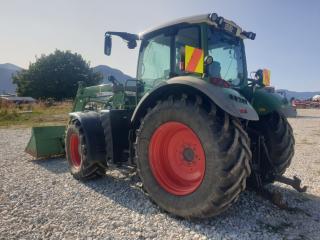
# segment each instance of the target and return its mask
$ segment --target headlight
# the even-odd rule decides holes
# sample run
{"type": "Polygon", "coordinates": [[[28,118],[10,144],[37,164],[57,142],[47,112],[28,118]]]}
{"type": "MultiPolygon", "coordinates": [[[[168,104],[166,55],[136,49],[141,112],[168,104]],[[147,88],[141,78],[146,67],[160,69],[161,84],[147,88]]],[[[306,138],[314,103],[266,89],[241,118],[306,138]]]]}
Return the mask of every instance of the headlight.
{"type": "Polygon", "coordinates": [[[218,14],[216,13],[212,13],[210,14],[209,15],[209,19],[214,22],[218,19],[218,14]]]}
{"type": "Polygon", "coordinates": [[[210,14],[209,15],[209,19],[213,22],[214,22],[219,25],[219,26],[223,24],[224,20],[224,19],[223,17],[219,17],[217,13],[212,13],[210,14]]]}

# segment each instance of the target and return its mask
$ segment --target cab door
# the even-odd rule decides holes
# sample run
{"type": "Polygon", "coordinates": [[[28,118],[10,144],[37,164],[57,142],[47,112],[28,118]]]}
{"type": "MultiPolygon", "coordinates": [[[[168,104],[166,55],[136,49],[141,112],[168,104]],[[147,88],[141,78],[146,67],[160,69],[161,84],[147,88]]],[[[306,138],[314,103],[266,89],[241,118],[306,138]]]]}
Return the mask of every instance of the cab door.
{"type": "Polygon", "coordinates": [[[156,36],[143,40],[141,44],[139,59],[138,64],[137,79],[143,82],[144,86],[144,92],[147,92],[159,84],[163,81],[169,79],[171,70],[171,54],[172,36],[168,36],[163,33],[156,36]]]}

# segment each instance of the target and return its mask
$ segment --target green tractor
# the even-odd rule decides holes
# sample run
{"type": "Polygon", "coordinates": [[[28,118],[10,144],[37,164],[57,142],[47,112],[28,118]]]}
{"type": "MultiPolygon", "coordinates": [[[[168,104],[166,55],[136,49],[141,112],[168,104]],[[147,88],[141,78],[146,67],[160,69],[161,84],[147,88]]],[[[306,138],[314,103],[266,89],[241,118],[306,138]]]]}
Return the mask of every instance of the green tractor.
{"type": "Polygon", "coordinates": [[[292,107],[270,88],[270,70],[258,70],[252,79],[248,77],[244,44],[244,39],[254,40],[256,34],[243,30],[233,22],[214,13],[177,20],[138,35],[124,32],[105,32],[105,54],[110,56],[112,47],[112,37],[117,36],[126,41],[129,49],[135,48],[140,40],[140,47],[136,78],[121,83],[112,77],[110,79],[113,84],[79,88],[65,136],[65,151],[71,174],[77,179],[83,180],[104,175],[109,166],[134,166],[143,184],[144,189],[154,202],[166,211],[182,217],[191,218],[209,217],[221,213],[233,204],[247,185],[261,187],[276,180],[286,182],[299,190],[298,179],[292,180],[282,176],[292,160],[295,142],[292,129],[286,118],[295,115],[292,107]]]}

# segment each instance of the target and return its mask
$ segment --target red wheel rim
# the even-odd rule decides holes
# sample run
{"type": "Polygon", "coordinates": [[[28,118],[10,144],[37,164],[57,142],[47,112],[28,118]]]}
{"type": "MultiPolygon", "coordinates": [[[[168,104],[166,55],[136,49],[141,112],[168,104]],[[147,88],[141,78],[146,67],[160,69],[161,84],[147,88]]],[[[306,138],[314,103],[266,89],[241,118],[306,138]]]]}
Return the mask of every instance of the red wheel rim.
{"type": "Polygon", "coordinates": [[[187,195],[192,193],[201,185],[205,172],[205,154],[201,143],[197,135],[193,131],[193,130],[184,124],[177,122],[167,122],[159,127],[153,134],[149,146],[149,163],[153,174],[156,180],[162,188],[163,188],[168,192],[175,195],[187,195]]]}
{"type": "Polygon", "coordinates": [[[79,168],[81,163],[81,157],[79,151],[80,144],[79,137],[77,134],[73,133],[70,137],[69,150],[70,148],[70,155],[71,161],[74,167],[79,168]]]}

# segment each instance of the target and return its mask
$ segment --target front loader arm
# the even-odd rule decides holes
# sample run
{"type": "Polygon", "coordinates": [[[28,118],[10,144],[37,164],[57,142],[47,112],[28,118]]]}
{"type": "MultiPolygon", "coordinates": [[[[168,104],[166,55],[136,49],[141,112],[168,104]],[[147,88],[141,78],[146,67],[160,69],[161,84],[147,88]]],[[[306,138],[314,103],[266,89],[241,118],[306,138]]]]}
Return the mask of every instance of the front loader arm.
{"type": "Polygon", "coordinates": [[[123,39],[123,40],[130,41],[135,41],[139,40],[139,36],[136,34],[135,34],[124,32],[107,31],[105,34],[106,35],[110,35],[110,36],[112,35],[117,36],[123,39]]]}

